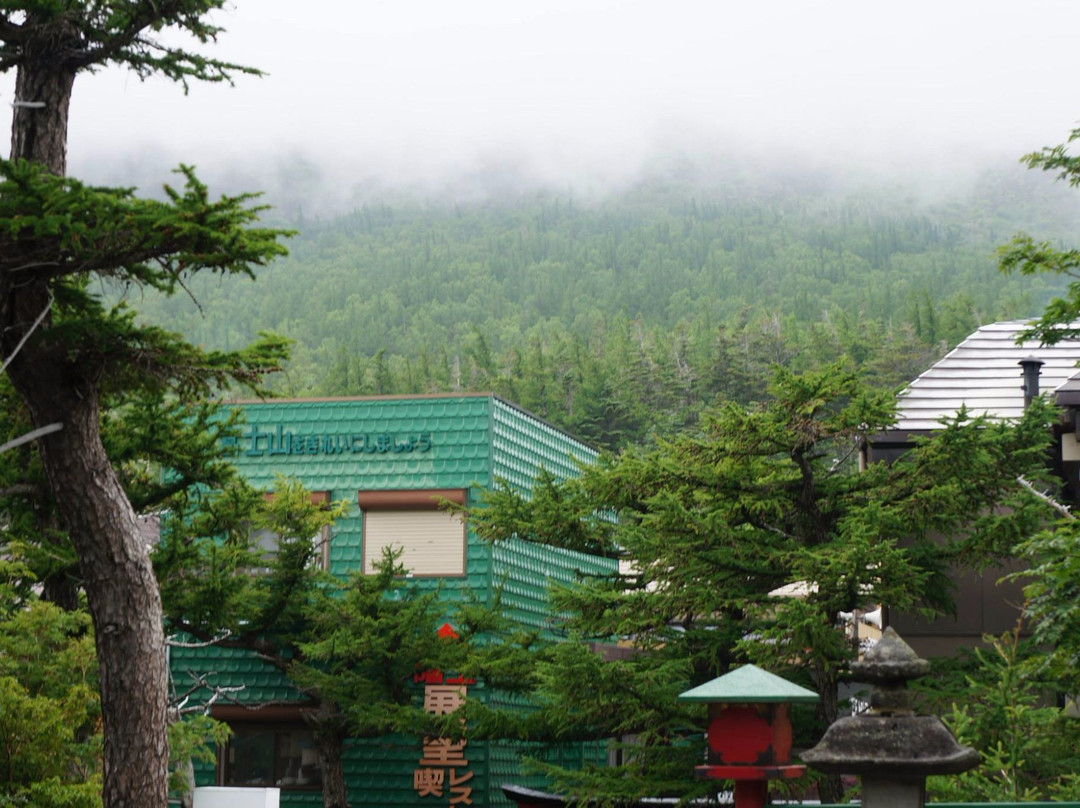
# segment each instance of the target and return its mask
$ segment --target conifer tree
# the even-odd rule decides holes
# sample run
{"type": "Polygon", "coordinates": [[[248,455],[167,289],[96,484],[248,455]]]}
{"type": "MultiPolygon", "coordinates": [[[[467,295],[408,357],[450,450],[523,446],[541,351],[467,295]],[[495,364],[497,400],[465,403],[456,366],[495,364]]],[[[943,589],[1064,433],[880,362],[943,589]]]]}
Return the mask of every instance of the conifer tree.
{"type": "MultiPolygon", "coordinates": [[[[305,705],[303,717],[314,732],[322,781],[322,804],[327,808],[348,808],[348,793],[341,759],[346,738],[372,739],[395,733],[420,734],[432,724],[409,685],[418,671],[460,669],[465,663],[465,645],[445,643],[437,631],[448,616],[436,590],[421,591],[390,552],[370,575],[358,571],[348,578],[331,575],[318,565],[327,528],[347,507],[344,502],[325,507],[311,502],[310,494],[298,482],[280,478],[271,498],[237,478],[214,495],[172,515],[155,558],[169,628],[222,648],[244,650],[285,676],[305,705]],[[256,532],[275,538],[273,550],[252,541],[256,532]]],[[[203,658],[212,666],[213,648],[203,658]]],[[[192,694],[196,699],[210,695],[201,690],[192,694]]]]}
{"type": "Polygon", "coordinates": [[[185,85],[192,80],[223,81],[248,69],[167,44],[157,37],[169,28],[204,45],[221,31],[207,19],[225,0],[107,0],[89,3],[76,0],[25,0],[5,4],[0,13],[0,72],[16,71],[10,159],[0,164],[0,342],[10,380],[25,405],[38,442],[45,478],[59,517],[74,546],[95,630],[104,728],[104,805],[165,806],[168,774],[166,663],[160,599],[144,540],[139,536],[134,510],[102,442],[101,420],[107,395],[126,388],[191,399],[233,379],[253,381],[283,356],[281,342],[267,341],[254,350],[233,354],[205,352],[160,329],[138,324],[130,311],[103,305],[91,282],[101,279],[173,292],[194,272],[247,273],[280,252],[276,232],[251,228],[256,213],[246,196],[213,201],[189,169],[182,169],[182,186],[161,203],[135,198],[130,191],[92,188],[66,176],[68,109],[76,76],[110,65],[124,65],[143,78],[158,74],[185,85]]]}
{"type": "MultiPolygon", "coordinates": [[[[802,739],[811,744],[839,714],[838,680],[859,648],[844,627],[844,614],[882,604],[934,614],[950,610],[948,565],[984,563],[1008,553],[1045,512],[1045,505],[1016,481],[1018,475],[1036,475],[1043,468],[1051,412],[1036,404],[1015,427],[961,414],[897,462],[858,469],[859,442],[893,424],[895,403],[888,393],[869,391],[849,369],[837,365],[801,375],[777,369],[770,387],[771,398],[757,407],[728,403],[705,420],[701,435],[681,435],[652,449],[610,456],[575,480],[537,485],[530,499],[504,487],[469,514],[476,532],[494,542],[512,536],[623,558],[620,574],[554,593],[567,635],[578,640],[541,663],[535,697],[547,707],[516,727],[472,707],[478,726],[532,740],[559,737],[635,736],[623,766],[611,771],[557,772],[558,781],[576,796],[634,797],[701,790],[689,777],[704,721],[674,702],[676,694],[748,661],[800,679],[820,694],[815,725],[802,739]],[[641,653],[605,664],[582,644],[620,639],[641,653]]],[[[822,781],[822,800],[840,801],[839,781],[822,781]]]]}
{"type": "MultiPolygon", "coordinates": [[[[1047,273],[1061,276],[1068,280],[1064,295],[1052,298],[1025,336],[1039,340],[1044,344],[1053,344],[1080,336],[1080,251],[1076,248],[1061,249],[1048,241],[1037,241],[1027,233],[1019,233],[1007,244],[999,248],[999,267],[1004,272],[1032,276],[1047,273]]],[[[1021,160],[1030,168],[1055,173],[1057,179],[1067,182],[1070,187],[1080,186],[1080,156],[1070,153],[1070,145],[1080,140],[1080,127],[1071,131],[1065,143],[1027,154],[1021,160]]]]}

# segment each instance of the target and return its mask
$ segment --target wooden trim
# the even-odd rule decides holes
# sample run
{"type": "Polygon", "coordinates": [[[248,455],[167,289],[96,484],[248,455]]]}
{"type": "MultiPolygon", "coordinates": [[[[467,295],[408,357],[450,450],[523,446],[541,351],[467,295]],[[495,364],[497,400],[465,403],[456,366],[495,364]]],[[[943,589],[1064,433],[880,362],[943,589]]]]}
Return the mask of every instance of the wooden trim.
{"type": "Polygon", "coordinates": [[[927,430],[905,430],[897,429],[875,434],[866,437],[866,441],[872,445],[877,446],[885,446],[913,444],[916,437],[930,437],[940,431],[939,429],[927,430]]]}
{"type": "Polygon", "coordinates": [[[358,492],[357,498],[359,507],[366,510],[376,509],[380,510],[401,509],[413,510],[430,508],[435,509],[439,508],[443,499],[464,507],[467,497],[467,489],[411,489],[409,490],[375,490],[358,492]]]}

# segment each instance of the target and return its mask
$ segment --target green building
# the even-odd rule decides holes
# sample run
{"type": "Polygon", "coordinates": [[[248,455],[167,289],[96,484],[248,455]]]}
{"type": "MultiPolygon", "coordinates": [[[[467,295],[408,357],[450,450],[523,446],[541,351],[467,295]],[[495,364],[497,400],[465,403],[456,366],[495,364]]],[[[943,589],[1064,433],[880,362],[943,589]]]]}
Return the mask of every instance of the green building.
{"type": "MultiPolygon", "coordinates": [[[[271,490],[278,474],[296,478],[319,499],[355,503],[347,517],[337,521],[323,540],[323,563],[331,573],[343,576],[372,565],[387,544],[403,549],[401,560],[415,578],[438,581],[446,598],[490,598],[500,586],[504,605],[523,623],[541,627],[549,617],[546,589],[552,581],[570,582],[581,574],[608,572],[616,562],[566,550],[513,540],[494,545],[479,541],[461,520],[436,506],[443,499],[472,504],[480,490],[502,480],[527,490],[542,468],[561,478],[576,475],[578,464],[595,460],[595,451],[537,418],[490,394],[403,397],[250,401],[237,403],[247,419],[237,446],[236,464],[255,486],[271,490]]],[[[280,786],[282,806],[321,805],[312,739],[301,714],[302,698],[281,675],[249,654],[221,649],[174,648],[170,661],[176,682],[212,671],[216,686],[245,685],[238,697],[249,705],[268,704],[254,711],[238,705],[215,705],[211,714],[229,723],[235,734],[214,765],[196,770],[197,786],[280,786]]],[[[516,748],[496,743],[471,743],[447,760],[436,788],[424,778],[440,761],[424,760],[423,738],[388,738],[375,742],[352,742],[345,749],[345,770],[352,806],[394,806],[507,805],[499,784],[542,785],[521,777],[516,748]]],[[[563,764],[600,754],[600,748],[564,750],[563,764]]]]}

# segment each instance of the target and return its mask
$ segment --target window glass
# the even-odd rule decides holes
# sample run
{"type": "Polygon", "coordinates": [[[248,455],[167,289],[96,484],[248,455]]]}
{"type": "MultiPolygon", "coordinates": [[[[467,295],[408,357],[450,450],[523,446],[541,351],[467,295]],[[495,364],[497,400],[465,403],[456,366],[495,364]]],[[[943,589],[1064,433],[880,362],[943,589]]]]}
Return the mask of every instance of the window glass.
{"type": "Polygon", "coordinates": [[[317,755],[312,732],[306,729],[290,728],[269,728],[254,726],[235,726],[226,751],[223,782],[228,786],[239,786],[297,788],[321,788],[321,775],[317,762],[317,755]]]}
{"type": "MultiPolygon", "coordinates": [[[[265,529],[253,529],[249,533],[252,549],[257,551],[264,562],[269,563],[276,555],[280,538],[278,533],[265,529]]],[[[325,525],[312,539],[314,554],[311,565],[324,570],[329,570],[330,525],[325,525]]]]}
{"type": "Polygon", "coordinates": [[[274,784],[275,777],[274,764],[275,734],[273,730],[243,730],[237,729],[229,740],[225,781],[227,785],[269,786],[274,784]]]}

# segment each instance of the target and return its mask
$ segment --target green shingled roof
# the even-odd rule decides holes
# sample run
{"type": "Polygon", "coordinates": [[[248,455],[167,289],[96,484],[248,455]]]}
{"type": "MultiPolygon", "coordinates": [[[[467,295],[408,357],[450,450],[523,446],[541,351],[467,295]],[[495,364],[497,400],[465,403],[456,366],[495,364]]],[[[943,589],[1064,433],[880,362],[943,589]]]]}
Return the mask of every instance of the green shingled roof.
{"type": "Polygon", "coordinates": [[[816,703],[820,699],[816,693],[752,665],[748,664],[679,695],[679,701],[734,703],[816,703]]]}

